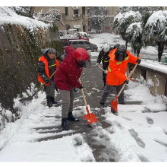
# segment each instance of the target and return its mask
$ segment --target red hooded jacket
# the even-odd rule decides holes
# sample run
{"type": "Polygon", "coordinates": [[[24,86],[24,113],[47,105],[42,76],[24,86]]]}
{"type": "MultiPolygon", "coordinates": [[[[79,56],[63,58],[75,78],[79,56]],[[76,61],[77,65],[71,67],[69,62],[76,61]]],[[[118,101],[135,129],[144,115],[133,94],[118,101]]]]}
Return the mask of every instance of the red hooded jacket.
{"type": "Polygon", "coordinates": [[[63,90],[69,91],[73,88],[75,87],[78,88],[81,86],[80,82],[78,82],[79,77],[80,79],[81,73],[83,68],[78,68],[78,66],[73,56],[75,49],[69,46],[71,48],[67,48],[66,51],[67,54],[65,58],[58,68],[54,77],[54,80],[56,85],[58,89],[63,90]]]}

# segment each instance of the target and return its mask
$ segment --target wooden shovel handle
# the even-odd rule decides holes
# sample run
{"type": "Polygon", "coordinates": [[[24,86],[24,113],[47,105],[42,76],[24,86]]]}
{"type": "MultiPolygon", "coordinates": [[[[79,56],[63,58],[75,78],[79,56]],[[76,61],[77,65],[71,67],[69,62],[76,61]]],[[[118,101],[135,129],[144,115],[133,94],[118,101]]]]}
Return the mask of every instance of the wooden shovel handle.
{"type": "Polygon", "coordinates": [[[101,66],[97,66],[103,71],[105,71],[101,66]]]}
{"type": "MultiPolygon", "coordinates": [[[[137,62],[130,74],[127,78],[128,81],[134,72],[138,64],[137,62]]],[[[119,92],[117,96],[118,97],[119,97],[123,90],[126,85],[126,83],[125,83],[119,92]]],[[[141,59],[143,55],[144,54],[140,54],[142,55],[138,58],[141,59]]]]}
{"type": "MultiPolygon", "coordinates": [[[[43,87],[45,84],[44,82],[40,87],[32,96],[32,97],[36,95],[43,87]]],[[[49,79],[51,79],[56,72],[56,69],[55,72],[51,75],[49,79]]]]}
{"type": "MultiPolygon", "coordinates": [[[[81,90],[83,97],[86,108],[87,106],[88,108],[87,103],[84,93],[83,89],[81,89],[81,90]]],[[[79,79],[80,84],[81,82],[80,77],[79,79]]]]}

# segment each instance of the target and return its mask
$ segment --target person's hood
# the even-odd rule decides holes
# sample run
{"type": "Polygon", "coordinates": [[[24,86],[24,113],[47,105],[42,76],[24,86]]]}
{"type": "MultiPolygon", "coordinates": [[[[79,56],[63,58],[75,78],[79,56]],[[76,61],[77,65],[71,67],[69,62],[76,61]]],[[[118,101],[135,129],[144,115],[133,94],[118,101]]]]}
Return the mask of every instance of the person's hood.
{"type": "Polygon", "coordinates": [[[46,55],[47,51],[48,53],[49,48],[46,48],[43,52],[43,53],[41,54],[46,55]]]}
{"type": "Polygon", "coordinates": [[[71,44],[69,47],[68,45],[65,49],[65,51],[67,54],[75,50],[76,49],[72,48],[71,44]]]}

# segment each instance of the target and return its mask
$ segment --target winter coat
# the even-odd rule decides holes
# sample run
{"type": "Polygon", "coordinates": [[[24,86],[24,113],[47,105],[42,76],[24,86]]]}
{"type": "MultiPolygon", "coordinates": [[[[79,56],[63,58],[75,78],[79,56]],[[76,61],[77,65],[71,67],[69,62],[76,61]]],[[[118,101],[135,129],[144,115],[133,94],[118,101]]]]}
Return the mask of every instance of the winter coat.
{"type": "Polygon", "coordinates": [[[114,49],[116,50],[110,52],[109,57],[110,57],[108,69],[106,81],[107,84],[110,85],[117,86],[123,84],[124,82],[127,78],[125,75],[127,68],[128,61],[129,62],[135,64],[136,64],[137,58],[138,57],[133,56],[127,49],[127,55],[123,61],[121,62],[120,62],[116,60],[115,59],[115,51],[118,49],[114,49]]]}
{"type": "MultiPolygon", "coordinates": [[[[38,81],[42,83],[44,83],[48,81],[50,77],[56,70],[59,66],[59,63],[57,59],[56,60],[56,55],[54,59],[50,59],[47,54],[47,52],[44,52],[44,55],[41,56],[38,61],[38,70],[37,68],[38,74],[38,81]]],[[[47,86],[49,86],[49,82],[48,84],[44,84],[47,86]]],[[[53,75],[52,80],[54,77],[53,75]]]]}
{"type": "Polygon", "coordinates": [[[99,63],[102,61],[104,71],[105,70],[109,69],[108,68],[109,63],[109,59],[110,59],[108,55],[109,55],[109,52],[105,53],[107,54],[105,56],[104,53],[103,49],[102,49],[99,54],[97,59],[97,63],[101,64],[99,63]]]}
{"type": "Polygon", "coordinates": [[[73,56],[75,49],[71,48],[67,48],[66,52],[67,54],[65,58],[61,64],[56,72],[54,79],[56,85],[58,89],[63,90],[69,91],[73,88],[75,87],[77,88],[81,87],[80,81],[79,83],[78,80],[80,78],[81,74],[83,68],[79,68],[77,64],[75,58],[74,60],[73,56]]]}

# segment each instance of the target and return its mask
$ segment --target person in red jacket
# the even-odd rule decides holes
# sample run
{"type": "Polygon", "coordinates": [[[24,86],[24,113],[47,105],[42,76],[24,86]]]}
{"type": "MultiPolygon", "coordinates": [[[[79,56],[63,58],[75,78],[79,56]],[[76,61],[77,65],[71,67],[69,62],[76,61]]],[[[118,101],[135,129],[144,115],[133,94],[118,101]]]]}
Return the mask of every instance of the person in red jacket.
{"type": "MultiPolygon", "coordinates": [[[[127,77],[125,75],[127,68],[128,62],[135,64],[137,63],[140,64],[141,60],[134,56],[128,51],[124,45],[120,45],[119,47],[109,53],[109,57],[110,57],[108,69],[106,83],[106,85],[102,93],[100,101],[100,106],[103,108],[108,95],[109,95],[110,92],[112,92],[114,87],[116,87],[117,93],[118,94],[124,84],[124,83],[128,83],[127,77]]],[[[119,104],[125,104],[124,101],[124,92],[123,90],[118,99],[119,104]]]]}
{"type": "Polygon", "coordinates": [[[81,83],[77,80],[80,78],[82,71],[83,67],[88,67],[90,64],[89,56],[86,50],[82,48],[73,49],[71,46],[69,46],[65,48],[67,54],[65,58],[61,64],[56,72],[54,79],[56,85],[58,89],[61,96],[62,102],[62,122],[61,127],[62,125],[63,130],[69,130],[67,123],[67,120],[76,122],[80,120],[79,119],[73,116],[72,112],[73,110],[74,92],[74,88],[77,88],[82,89],[83,87],[81,83]]]}

